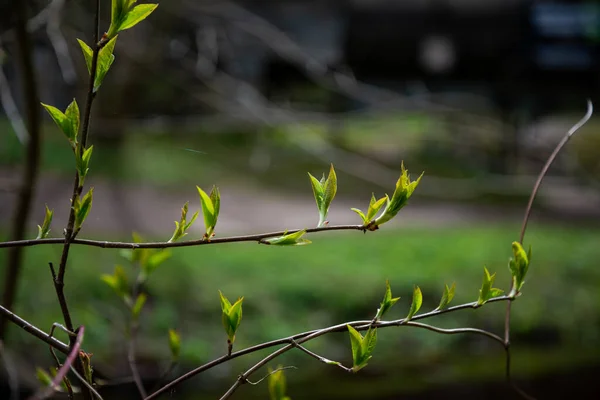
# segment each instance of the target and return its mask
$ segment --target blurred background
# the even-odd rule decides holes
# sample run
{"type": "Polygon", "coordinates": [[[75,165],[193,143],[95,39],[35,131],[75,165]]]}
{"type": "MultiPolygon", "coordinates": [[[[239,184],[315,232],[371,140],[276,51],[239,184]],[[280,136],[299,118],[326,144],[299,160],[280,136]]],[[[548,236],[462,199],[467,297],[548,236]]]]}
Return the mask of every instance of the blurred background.
{"type": "MultiPolygon", "coordinates": [[[[80,237],[108,240],[130,240],[133,231],[150,240],[168,240],[186,200],[193,212],[200,208],[196,187],[219,186],[222,198],[218,237],[316,226],[318,217],[307,172],[319,177],[333,163],[338,174],[338,194],[328,215],[331,224],[360,223],[350,207],[366,208],[371,195],[392,194],[402,160],[414,177],[426,173],[409,206],[392,222],[373,234],[341,233],[312,235],[313,245],[295,248],[273,248],[249,243],[177,249],[148,281],[149,300],[142,315],[138,349],[139,369],[150,389],[169,364],[168,328],[175,328],[182,336],[182,357],[171,378],[223,354],[227,349],[220,319],[218,288],[230,298],[244,297],[244,318],[234,347],[240,348],[307,330],[374,315],[389,278],[395,295],[403,296],[388,318],[405,316],[415,283],[424,291],[424,310],[436,308],[445,284],[457,283],[456,304],[477,299],[484,264],[497,275],[497,286],[509,290],[510,243],[517,240],[525,205],[537,174],[562,135],[586,112],[586,98],[598,102],[600,90],[600,5],[597,1],[457,0],[262,0],[248,1],[166,0],[145,22],[119,36],[114,63],[94,103],[90,141],[95,150],[87,183],[95,188],[93,208],[80,237]]],[[[538,398],[596,398],[600,393],[600,290],[600,119],[594,117],[562,151],[540,191],[524,243],[533,247],[533,261],[523,295],[513,307],[513,372],[521,387],[538,398]]],[[[504,383],[504,351],[496,343],[472,336],[443,336],[406,327],[381,331],[374,359],[357,377],[315,362],[299,352],[291,352],[274,363],[299,367],[286,372],[291,399],[516,398],[504,383]]],[[[125,343],[126,312],[120,301],[99,278],[121,264],[133,276],[135,269],[116,251],[75,246],[72,250],[65,288],[76,324],[86,325],[85,350],[91,352],[108,399],[135,397],[125,343]]],[[[64,109],[74,97],[83,105],[88,74],[75,38],[92,43],[94,2],[31,0],[28,21],[39,101],[64,109]]],[[[0,5],[0,235],[8,239],[17,203],[28,138],[24,110],[23,70],[18,64],[12,1],[0,5]]],[[[49,118],[43,114],[40,169],[27,226],[30,239],[43,220],[45,203],[55,211],[51,237],[59,237],[67,220],[74,165],[70,147],[49,118]]],[[[47,264],[60,261],[61,246],[27,247],[13,311],[45,330],[62,320],[47,264]]],[[[23,393],[35,387],[35,367],[53,365],[46,346],[10,325],[5,342],[5,364],[17,374],[23,393]]],[[[239,374],[268,353],[261,353],[223,365],[178,387],[170,396],[180,399],[208,399],[221,395],[239,374]]],[[[481,310],[454,313],[429,321],[442,327],[479,327],[502,333],[505,304],[492,304],[481,310]]],[[[311,343],[309,348],[328,358],[351,364],[348,334],[338,334],[311,343]]],[[[237,398],[268,398],[267,386],[243,386],[237,398]]],[[[110,2],[102,1],[102,29],[108,28],[110,2]]],[[[200,217],[187,238],[201,238],[204,228],[200,217]]],[[[2,248],[2,285],[9,266],[7,250],[2,248]]],[[[2,367],[2,397],[9,395],[8,381],[2,367]]]]}

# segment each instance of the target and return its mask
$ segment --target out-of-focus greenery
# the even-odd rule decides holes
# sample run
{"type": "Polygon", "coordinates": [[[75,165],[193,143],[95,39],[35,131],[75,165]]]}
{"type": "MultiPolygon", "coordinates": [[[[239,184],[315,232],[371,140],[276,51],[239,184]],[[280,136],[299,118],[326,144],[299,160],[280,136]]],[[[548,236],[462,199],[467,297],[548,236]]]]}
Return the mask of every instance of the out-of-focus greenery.
{"type": "MultiPolygon", "coordinates": [[[[247,243],[172,249],[173,256],[151,276],[148,285],[149,299],[141,317],[140,348],[143,358],[169,360],[168,328],[178,328],[182,338],[181,358],[184,363],[197,364],[226,352],[226,337],[222,332],[218,289],[233,297],[244,296],[244,318],[237,334],[235,347],[239,348],[299,332],[349,320],[372,318],[384,293],[386,279],[390,280],[394,295],[403,297],[385,317],[389,319],[406,316],[414,284],[421,286],[424,298],[422,312],[437,307],[445,283],[457,282],[455,304],[476,300],[484,264],[497,275],[496,286],[508,290],[509,278],[507,263],[517,231],[517,226],[480,226],[431,230],[384,230],[365,235],[352,232],[333,235],[312,235],[313,245],[296,248],[278,248],[247,243]]],[[[600,334],[600,294],[597,290],[600,272],[595,262],[600,258],[600,230],[580,227],[532,226],[525,243],[533,245],[533,260],[522,295],[514,305],[513,338],[516,345],[547,357],[562,357],[564,348],[570,348],[569,363],[581,362],[593,353],[590,343],[600,334]]],[[[100,274],[112,272],[115,262],[126,263],[116,251],[77,246],[73,249],[67,274],[66,291],[76,322],[86,326],[86,349],[94,353],[97,363],[119,362],[113,358],[124,355],[122,344],[125,312],[111,289],[100,281],[100,274]]],[[[380,332],[378,347],[368,368],[382,368],[387,363],[444,363],[444,357],[455,357],[458,351],[465,359],[489,350],[492,362],[500,362],[498,344],[473,337],[435,335],[411,328],[394,328],[380,332]]],[[[16,313],[45,329],[61,319],[47,265],[48,261],[59,259],[59,246],[28,247],[16,313]]],[[[444,327],[472,326],[501,331],[505,304],[490,304],[479,310],[454,313],[428,321],[444,327]]],[[[329,358],[348,363],[350,355],[347,334],[313,342],[310,346],[329,358]]],[[[516,367],[519,372],[534,373],[554,365],[550,362],[528,363],[528,368],[516,367]]],[[[10,333],[23,346],[41,346],[15,328],[10,333]]],[[[303,354],[293,354],[286,359],[304,366],[303,354]]],[[[239,360],[233,363],[235,371],[247,363],[239,360]]],[[[502,369],[490,367],[500,376],[502,369]]]]}

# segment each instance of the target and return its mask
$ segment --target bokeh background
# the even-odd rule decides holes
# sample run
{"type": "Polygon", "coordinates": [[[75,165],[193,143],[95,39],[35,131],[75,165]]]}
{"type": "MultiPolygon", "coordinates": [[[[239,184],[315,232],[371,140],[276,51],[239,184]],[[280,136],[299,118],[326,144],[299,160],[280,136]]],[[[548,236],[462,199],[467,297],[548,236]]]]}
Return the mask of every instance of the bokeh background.
{"type": "MultiPolygon", "coordinates": [[[[360,223],[350,207],[365,208],[372,194],[392,193],[403,160],[413,175],[426,173],[411,202],[395,220],[373,234],[342,233],[313,235],[310,247],[274,248],[249,243],[174,249],[171,258],[154,273],[146,288],[151,297],[142,315],[138,349],[139,367],[149,389],[169,364],[168,328],[176,328],[182,337],[182,358],[172,377],[225,353],[226,345],[221,326],[218,289],[231,298],[244,296],[244,319],[235,343],[237,348],[349,320],[372,318],[389,278],[395,295],[403,296],[388,317],[399,318],[407,313],[414,284],[424,292],[424,310],[436,308],[444,284],[457,283],[456,303],[476,300],[484,266],[497,274],[497,285],[508,291],[510,243],[517,239],[527,198],[544,161],[568,128],[585,114],[587,99],[600,100],[600,6],[597,1],[455,0],[238,1],[164,0],[149,19],[119,36],[115,61],[95,101],[90,140],[95,146],[88,183],[95,188],[93,208],[80,237],[127,241],[135,231],[148,240],[168,240],[186,200],[193,212],[201,207],[195,186],[219,185],[223,201],[216,235],[223,236],[314,226],[319,221],[307,173],[319,176],[334,162],[338,175],[338,194],[329,213],[330,224],[360,223]]],[[[533,247],[533,261],[523,296],[513,306],[513,373],[519,385],[538,398],[594,398],[599,394],[600,324],[600,144],[599,119],[593,118],[558,157],[539,193],[525,241],[533,247]]],[[[357,377],[315,362],[299,352],[291,352],[274,363],[299,367],[285,372],[292,399],[515,398],[504,382],[504,351],[495,343],[471,336],[446,336],[400,327],[381,331],[374,359],[357,377]]],[[[105,383],[106,399],[135,397],[126,358],[124,306],[100,277],[121,263],[133,276],[134,268],[114,250],[74,247],[65,281],[75,323],[87,326],[85,345],[105,383]]],[[[30,1],[30,24],[39,100],[62,109],[75,97],[84,104],[87,72],[75,38],[91,42],[93,26],[92,2],[30,1]]],[[[28,133],[22,120],[24,100],[13,29],[12,2],[6,2],[0,20],[1,99],[0,124],[0,235],[8,237],[21,177],[28,133]]],[[[32,239],[43,219],[44,203],[56,211],[51,236],[60,236],[67,219],[74,167],[72,153],[62,134],[44,114],[41,169],[28,226],[32,239]]],[[[27,247],[14,311],[45,330],[62,320],[47,264],[60,258],[61,246],[27,247]]],[[[4,351],[24,390],[35,388],[35,367],[52,365],[47,348],[11,325],[4,351]]],[[[180,399],[216,398],[263,353],[229,363],[183,384],[170,396],[180,399]]],[[[493,303],[482,310],[450,314],[430,321],[442,327],[472,326],[502,333],[505,305],[493,303]]],[[[351,363],[349,337],[341,333],[314,342],[308,347],[328,358],[351,363]]],[[[237,398],[268,398],[266,384],[243,387],[237,398]]],[[[108,26],[110,2],[102,1],[102,29],[108,26]]],[[[204,229],[199,219],[188,238],[200,238],[204,229]]],[[[0,266],[8,270],[5,248],[0,266]]],[[[7,378],[2,378],[4,395],[8,396],[7,378]]]]}

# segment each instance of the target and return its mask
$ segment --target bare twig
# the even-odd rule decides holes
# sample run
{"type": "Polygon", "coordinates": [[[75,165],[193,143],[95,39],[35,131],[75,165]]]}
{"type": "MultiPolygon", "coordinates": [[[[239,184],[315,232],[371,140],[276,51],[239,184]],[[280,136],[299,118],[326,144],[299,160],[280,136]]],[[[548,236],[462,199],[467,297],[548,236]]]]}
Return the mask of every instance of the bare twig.
{"type": "Polygon", "coordinates": [[[27,332],[65,354],[69,353],[69,346],[54,338],[40,329],[36,327],[3,306],[0,305],[0,314],[5,318],[16,325],[20,327],[27,332]]]}
{"type": "Polygon", "coordinates": [[[269,372],[269,373],[257,381],[256,382],[252,382],[248,380],[246,382],[252,385],[257,385],[259,384],[273,374],[283,370],[292,369],[298,369],[294,366],[287,366],[285,367],[281,367],[269,372]]]}

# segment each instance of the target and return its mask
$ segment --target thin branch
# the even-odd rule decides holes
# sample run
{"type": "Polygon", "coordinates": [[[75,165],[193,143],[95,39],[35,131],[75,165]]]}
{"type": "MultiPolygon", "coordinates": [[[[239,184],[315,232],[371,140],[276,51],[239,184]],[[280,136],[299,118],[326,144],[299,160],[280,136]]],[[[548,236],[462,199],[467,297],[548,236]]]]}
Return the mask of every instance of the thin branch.
{"type": "MultiPolygon", "coordinates": [[[[229,356],[225,355],[211,361],[193,370],[188,372],[172,381],[148,396],[145,400],[151,400],[168,391],[177,385],[203,372],[228,361],[245,355],[269,348],[281,345],[286,345],[293,346],[293,343],[299,344],[325,334],[346,331],[348,325],[352,326],[359,331],[366,330],[371,326],[382,328],[396,326],[400,326],[406,323],[405,319],[390,321],[382,321],[372,324],[372,320],[363,320],[348,322],[321,329],[308,331],[287,337],[256,345],[245,349],[234,352],[229,356]]],[[[467,309],[479,308],[477,302],[472,302],[447,308],[440,310],[435,310],[425,313],[413,316],[412,321],[424,319],[456,311],[467,309]]],[[[501,296],[490,299],[484,304],[512,300],[507,296],[501,296]]]]}
{"type": "Polygon", "coordinates": [[[32,396],[31,400],[43,399],[47,398],[51,396],[53,392],[55,387],[58,387],[60,383],[64,378],[71,367],[76,360],[83,340],[85,329],[82,325],[78,330],[73,347],[72,345],[65,361],[58,371],[50,385],[32,396]]]}
{"type": "Polygon", "coordinates": [[[280,371],[288,369],[297,369],[297,367],[293,366],[287,366],[285,367],[281,367],[274,370],[270,372],[266,375],[257,381],[256,382],[252,382],[248,380],[246,382],[252,385],[257,385],[266,379],[270,376],[280,371]]]}
{"type": "Polygon", "coordinates": [[[353,372],[352,368],[345,367],[341,363],[330,360],[315,353],[309,350],[303,346],[294,341],[293,340],[293,345],[300,350],[319,361],[328,365],[332,365],[338,367],[346,372],[350,372],[351,373],[353,372]]]}
{"type": "MultiPolygon", "coordinates": [[[[260,242],[261,240],[293,233],[300,231],[301,229],[290,230],[240,236],[235,236],[219,238],[213,238],[209,241],[205,239],[200,239],[177,242],[154,242],[142,243],[101,241],[86,239],[74,239],[69,242],[72,244],[83,245],[104,248],[135,249],[142,249],[149,248],[160,249],[178,247],[184,247],[206,245],[239,242],[260,242]]],[[[0,248],[13,247],[23,247],[64,243],[64,239],[56,238],[48,238],[44,239],[36,239],[4,242],[0,243],[0,248]]],[[[316,228],[305,229],[307,233],[314,233],[328,231],[353,230],[365,231],[364,225],[335,225],[316,228]]]]}
{"type": "Polygon", "coordinates": [[[490,332],[481,329],[473,328],[463,328],[447,329],[441,328],[426,324],[409,321],[402,325],[417,327],[426,329],[435,332],[448,335],[457,334],[471,333],[485,336],[500,343],[504,348],[504,340],[499,336],[490,332]]]}

